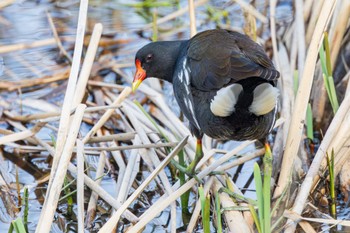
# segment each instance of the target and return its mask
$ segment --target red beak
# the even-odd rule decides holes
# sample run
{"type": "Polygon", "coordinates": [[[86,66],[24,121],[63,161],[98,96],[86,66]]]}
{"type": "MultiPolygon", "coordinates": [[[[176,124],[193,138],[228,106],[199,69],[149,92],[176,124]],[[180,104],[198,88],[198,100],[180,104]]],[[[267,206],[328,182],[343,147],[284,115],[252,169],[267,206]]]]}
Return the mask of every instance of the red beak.
{"type": "Polygon", "coordinates": [[[142,62],[138,59],[137,58],[135,62],[136,70],[136,71],[132,85],[132,91],[134,92],[146,77],[146,71],[142,68],[141,63],[142,62]]]}

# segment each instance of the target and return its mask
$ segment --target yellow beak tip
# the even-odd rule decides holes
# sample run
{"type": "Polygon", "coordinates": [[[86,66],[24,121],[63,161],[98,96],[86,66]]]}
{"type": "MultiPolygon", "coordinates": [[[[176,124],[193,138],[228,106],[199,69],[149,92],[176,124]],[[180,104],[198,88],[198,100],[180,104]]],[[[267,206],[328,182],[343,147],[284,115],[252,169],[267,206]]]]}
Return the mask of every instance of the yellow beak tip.
{"type": "Polygon", "coordinates": [[[132,85],[132,92],[134,93],[138,88],[142,81],[141,80],[137,80],[133,82],[132,85]]]}

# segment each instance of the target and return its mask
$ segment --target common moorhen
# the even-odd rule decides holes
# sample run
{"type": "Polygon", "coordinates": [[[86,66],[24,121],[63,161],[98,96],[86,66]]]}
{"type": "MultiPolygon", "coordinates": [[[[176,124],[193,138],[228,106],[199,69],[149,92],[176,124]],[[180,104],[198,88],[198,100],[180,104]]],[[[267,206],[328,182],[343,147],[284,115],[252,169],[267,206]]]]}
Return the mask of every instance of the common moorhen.
{"type": "Polygon", "coordinates": [[[146,45],[138,51],[135,58],[136,72],[133,82],[132,88],[134,92],[146,77],[153,77],[172,82],[176,99],[182,111],[189,121],[191,131],[197,138],[196,158],[188,168],[190,172],[193,172],[198,162],[202,157],[202,150],[201,141],[203,133],[215,139],[240,141],[257,139],[264,140],[274,124],[276,112],[276,108],[279,92],[276,86],[276,81],[279,77],[279,73],[265,53],[262,47],[246,36],[237,32],[215,29],[199,33],[189,40],[169,41],[154,42],[146,45]]]}

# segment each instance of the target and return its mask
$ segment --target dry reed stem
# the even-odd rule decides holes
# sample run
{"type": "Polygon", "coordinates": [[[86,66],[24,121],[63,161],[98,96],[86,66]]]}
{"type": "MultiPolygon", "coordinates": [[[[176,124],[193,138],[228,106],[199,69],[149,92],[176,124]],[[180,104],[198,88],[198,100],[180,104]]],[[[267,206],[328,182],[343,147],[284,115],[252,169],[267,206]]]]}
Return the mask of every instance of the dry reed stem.
{"type": "Polygon", "coordinates": [[[71,70],[68,81],[67,88],[66,90],[59,123],[59,127],[56,142],[57,140],[56,150],[51,169],[51,175],[48,187],[50,187],[52,181],[51,177],[55,177],[56,169],[58,164],[60,160],[63,149],[66,142],[67,135],[70,125],[70,114],[73,104],[72,100],[73,100],[76,91],[80,91],[77,88],[77,83],[78,75],[80,68],[84,39],[87,15],[88,5],[88,0],[80,0],[80,5],[79,9],[78,22],[76,33],[77,33],[76,38],[74,50],[73,59],[71,70]]]}
{"type": "Polygon", "coordinates": [[[5,89],[9,91],[13,91],[19,89],[27,87],[30,87],[38,85],[46,84],[66,79],[68,78],[69,69],[68,69],[64,71],[50,76],[45,76],[40,78],[34,79],[24,79],[20,81],[13,82],[5,81],[1,81],[0,86],[0,90],[5,89]]]}
{"type": "MultiPolygon", "coordinates": [[[[98,196],[115,209],[118,209],[120,206],[113,197],[102,188],[99,186],[98,182],[96,182],[86,175],[84,175],[84,182],[90,189],[98,194],[98,196]]],[[[55,153],[55,151],[53,147],[52,147],[41,139],[35,136],[33,136],[34,144],[38,144],[42,146],[47,149],[47,150],[52,157],[54,157],[55,153]]],[[[124,217],[130,221],[131,222],[135,222],[139,219],[133,214],[128,210],[124,212],[124,217]]],[[[77,168],[71,162],[68,167],[68,169],[72,174],[76,174],[77,172],[77,168]]],[[[24,128],[22,125],[22,129],[24,128]]]]}
{"type": "MultiPolygon", "coordinates": [[[[149,144],[151,143],[146,133],[142,127],[140,123],[132,113],[131,115],[131,108],[127,106],[124,107],[124,112],[128,117],[130,121],[141,140],[143,144],[149,144]]],[[[147,164],[149,167],[151,172],[152,170],[160,164],[160,161],[154,149],[150,149],[146,151],[148,152],[148,156],[151,160],[151,164],[147,164]]],[[[164,171],[159,172],[159,178],[160,178],[166,191],[169,195],[173,192],[171,185],[164,171]]],[[[145,160],[145,156],[143,156],[144,161],[145,160]]]]}
{"type": "Polygon", "coordinates": [[[339,53],[343,38],[347,28],[347,24],[350,17],[350,1],[343,1],[338,3],[341,4],[341,9],[338,17],[335,17],[336,19],[335,27],[330,29],[334,32],[330,34],[331,38],[330,37],[331,45],[331,66],[334,67],[339,54],[339,53]]]}
{"type": "Polygon", "coordinates": [[[72,107],[74,108],[81,102],[83,98],[85,93],[86,87],[91,71],[93,63],[95,58],[99,43],[102,33],[103,27],[101,23],[96,23],[98,24],[95,24],[88,48],[84,60],[79,76],[77,86],[73,100],[73,105],[72,107]]]}
{"type": "Polygon", "coordinates": [[[242,0],[234,0],[236,3],[240,5],[242,9],[252,15],[263,23],[268,23],[268,21],[267,17],[262,14],[250,4],[242,0]]]}
{"type": "Polygon", "coordinates": [[[305,29],[303,11],[304,7],[303,2],[302,0],[296,0],[295,2],[296,16],[295,14],[296,20],[295,18],[296,28],[296,32],[297,36],[296,36],[298,48],[298,65],[299,81],[301,78],[300,74],[303,74],[304,67],[305,61],[306,48],[305,41],[305,29]]]}
{"type": "Polygon", "coordinates": [[[300,221],[299,223],[300,227],[305,231],[303,232],[312,233],[317,233],[317,231],[315,231],[315,230],[311,225],[309,222],[304,221],[300,221]]]}
{"type": "Polygon", "coordinates": [[[74,145],[77,137],[82,120],[84,112],[86,105],[82,104],[78,106],[71,125],[70,130],[67,136],[67,142],[62,150],[62,155],[60,160],[57,166],[57,171],[54,176],[51,175],[52,184],[47,191],[45,201],[41,212],[39,221],[36,230],[37,233],[41,233],[50,232],[53,220],[54,214],[56,210],[62,186],[72,154],[74,145]]]}
{"type": "MultiPolygon", "coordinates": [[[[129,193],[129,190],[133,182],[135,177],[132,175],[135,167],[139,165],[140,159],[140,155],[137,150],[133,151],[132,151],[129,157],[125,172],[117,198],[117,202],[121,205],[125,202],[129,193]]],[[[140,139],[136,134],[135,140],[134,138],[133,143],[140,143],[140,139]]]]}
{"type": "Polygon", "coordinates": [[[304,18],[305,23],[309,18],[310,16],[310,14],[313,9],[314,0],[305,0],[304,3],[304,8],[303,12],[304,16],[303,16],[304,18]]]}
{"type": "MultiPolygon", "coordinates": [[[[87,209],[85,224],[88,229],[94,220],[96,213],[96,209],[98,197],[98,195],[96,192],[92,192],[91,196],[90,197],[87,209]]],[[[104,173],[104,168],[106,161],[106,153],[107,152],[103,151],[100,153],[98,165],[96,170],[95,181],[96,179],[96,184],[100,184],[102,180],[101,176],[102,177],[104,173]]]]}
{"type": "MultiPolygon", "coordinates": [[[[187,13],[189,10],[189,6],[186,6],[172,13],[167,15],[164,17],[157,19],[156,24],[158,25],[167,22],[180,16],[187,13]]],[[[195,2],[194,3],[194,7],[197,7],[202,5],[208,2],[208,0],[199,0],[195,2]]],[[[153,24],[154,23],[150,23],[143,26],[143,29],[147,29],[152,28],[153,24]]]]}
{"type": "MultiPolygon", "coordinates": [[[[322,41],[324,31],[333,11],[336,2],[334,1],[327,1],[323,6],[321,13],[322,17],[318,20],[315,31],[310,44],[305,63],[305,67],[297,93],[289,131],[287,139],[285,152],[283,158],[280,176],[278,182],[278,184],[275,190],[274,197],[280,196],[291,181],[291,174],[301,139],[302,133],[304,126],[304,121],[312,84],[315,68],[315,66],[318,55],[319,46],[322,41]]],[[[289,231],[289,232],[293,231],[291,227],[289,231]]]]}
{"type": "MultiPolygon", "coordinates": [[[[347,95],[344,100],[343,100],[328,129],[314,158],[307,174],[301,186],[293,206],[292,210],[297,214],[301,214],[313,184],[315,182],[319,179],[317,177],[323,158],[324,160],[325,153],[332,148],[329,147],[337,135],[339,131],[341,124],[344,120],[345,116],[348,112],[350,107],[350,95],[347,95]]],[[[295,228],[295,224],[290,224],[292,225],[288,228],[289,232],[293,232],[295,228]]]]}
{"type": "Polygon", "coordinates": [[[97,143],[101,142],[116,141],[129,141],[135,138],[135,136],[136,132],[128,132],[126,133],[121,133],[117,134],[107,135],[95,137],[91,137],[87,142],[88,143],[97,143]]]}
{"type": "MultiPolygon", "coordinates": [[[[224,217],[226,221],[229,231],[229,232],[236,233],[240,233],[244,232],[246,233],[253,232],[252,230],[246,222],[244,218],[242,213],[239,211],[225,211],[224,213],[224,217]]],[[[228,208],[234,206],[235,206],[235,204],[232,199],[228,196],[228,194],[224,192],[220,192],[219,194],[222,207],[223,208],[228,208]]],[[[215,179],[214,182],[214,188],[215,192],[218,192],[220,188],[224,187],[223,186],[219,180],[215,179]]]]}
{"type": "Polygon", "coordinates": [[[70,55],[67,52],[63,46],[61,41],[59,37],[55,26],[52,18],[50,13],[47,10],[46,13],[51,30],[56,41],[57,46],[62,54],[68,59],[70,63],[72,63],[72,59],[70,55]]]}
{"type": "Polygon", "coordinates": [[[41,128],[45,126],[46,123],[38,122],[38,124],[37,122],[31,130],[27,129],[21,132],[11,134],[1,137],[0,138],[0,145],[4,145],[3,144],[12,142],[16,141],[23,140],[34,135],[38,132],[39,132],[41,128]]]}
{"type": "Polygon", "coordinates": [[[0,46],[0,54],[12,52],[21,50],[33,48],[46,46],[50,45],[54,45],[56,42],[55,38],[49,38],[51,39],[46,39],[32,42],[28,43],[21,43],[13,45],[8,45],[0,46]]]}
{"type": "MultiPolygon", "coordinates": [[[[198,182],[193,178],[188,181],[183,185],[168,196],[160,199],[161,201],[157,202],[157,204],[150,207],[141,217],[138,223],[129,230],[129,233],[134,233],[138,232],[150,221],[156,216],[184,193],[194,186],[198,182]]],[[[243,149],[247,146],[253,143],[252,141],[245,141],[230,152],[220,158],[213,163],[198,174],[197,175],[198,179],[202,179],[215,169],[221,164],[225,162],[230,159],[233,155],[237,153],[243,149]]]]}
{"type": "Polygon", "coordinates": [[[192,37],[197,33],[196,26],[195,9],[194,5],[194,1],[192,0],[188,0],[188,5],[190,20],[190,37],[192,37]]]}
{"type": "Polygon", "coordinates": [[[306,37],[305,39],[307,44],[309,44],[314,33],[314,32],[316,25],[317,22],[320,16],[320,13],[322,9],[323,3],[324,5],[324,0],[317,0],[319,1],[314,1],[310,19],[307,28],[306,33],[306,37]]]}
{"type": "Polygon", "coordinates": [[[280,60],[278,56],[277,40],[276,31],[276,26],[275,15],[277,0],[270,0],[270,24],[271,38],[273,50],[274,56],[275,65],[278,71],[280,68],[280,60]]]}
{"type": "MultiPolygon", "coordinates": [[[[187,226],[186,233],[190,233],[195,232],[194,229],[197,225],[196,225],[200,214],[201,212],[201,203],[199,199],[196,202],[194,210],[193,210],[189,224],[187,226]]],[[[214,180],[214,176],[211,176],[205,181],[203,190],[205,195],[206,197],[211,188],[214,180]]]]}
{"type": "Polygon", "coordinates": [[[255,158],[259,157],[265,154],[265,149],[263,148],[261,149],[257,150],[248,154],[246,154],[241,157],[234,160],[230,162],[225,163],[218,167],[219,168],[214,171],[225,171],[232,168],[254,159],[255,158]]]}
{"type": "Polygon", "coordinates": [[[84,233],[84,145],[81,140],[78,139],[76,142],[77,146],[77,156],[76,154],[77,160],[77,215],[78,229],[78,233],[84,233]]]}
{"type": "Polygon", "coordinates": [[[102,82],[93,80],[89,80],[88,83],[88,85],[100,87],[104,87],[116,89],[120,91],[122,91],[125,87],[126,86],[115,84],[102,82]]]}
{"type": "MultiPolygon", "coordinates": [[[[120,204],[118,203],[117,202],[115,198],[114,198],[99,185],[93,180],[89,177],[85,175],[84,176],[84,182],[90,189],[98,194],[98,196],[110,205],[115,209],[116,209],[120,208],[120,204]]],[[[127,210],[128,211],[125,211],[123,215],[127,219],[131,222],[134,222],[138,221],[138,216],[137,218],[134,214],[127,210]]],[[[72,174],[76,174],[77,172],[77,168],[71,163],[70,162],[68,169],[72,174]]]]}
{"type": "Polygon", "coordinates": [[[3,8],[4,8],[10,5],[16,1],[14,0],[2,0],[2,2],[0,4],[0,9],[3,8]]]}
{"type": "Polygon", "coordinates": [[[148,185],[159,173],[163,171],[164,168],[179,151],[186,145],[188,137],[185,138],[181,140],[181,141],[175,149],[159,164],[139,187],[133,193],[117,211],[107,222],[100,230],[99,232],[102,233],[107,232],[111,232],[119,221],[121,215],[128,207],[143,191],[148,185]]]}
{"type": "Polygon", "coordinates": [[[346,220],[341,220],[343,219],[337,220],[333,219],[317,218],[309,218],[303,217],[296,213],[292,211],[287,210],[284,212],[284,216],[297,222],[301,220],[307,221],[310,222],[314,222],[323,224],[336,225],[340,225],[350,227],[350,221],[346,220]]]}
{"type": "MultiPolygon", "coordinates": [[[[115,110],[113,109],[108,109],[99,120],[93,127],[86,135],[83,140],[84,144],[94,135],[96,134],[97,130],[101,128],[107,120],[111,117],[115,110]]],[[[131,88],[129,87],[125,87],[123,91],[121,92],[117,98],[111,105],[112,106],[117,106],[121,104],[124,100],[131,92],[131,88]]]]}

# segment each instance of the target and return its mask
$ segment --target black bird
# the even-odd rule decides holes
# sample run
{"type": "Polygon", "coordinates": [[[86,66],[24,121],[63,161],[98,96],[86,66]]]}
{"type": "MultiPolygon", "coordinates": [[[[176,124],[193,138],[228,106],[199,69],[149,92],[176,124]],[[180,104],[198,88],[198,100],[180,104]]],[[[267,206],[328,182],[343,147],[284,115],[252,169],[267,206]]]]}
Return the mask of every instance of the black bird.
{"type": "Polygon", "coordinates": [[[189,121],[191,131],[197,138],[196,158],[189,167],[189,171],[193,172],[198,162],[203,156],[202,152],[201,141],[203,133],[215,139],[240,141],[257,139],[264,141],[271,130],[275,121],[276,108],[279,92],[276,86],[276,81],[279,77],[279,72],[275,69],[273,64],[264,51],[262,47],[246,36],[237,32],[215,29],[199,33],[189,40],[169,41],[154,42],[146,45],[137,52],[135,58],[136,72],[132,87],[134,92],[144,79],[148,77],[153,77],[172,82],[176,99],[182,111],[189,121]]]}

